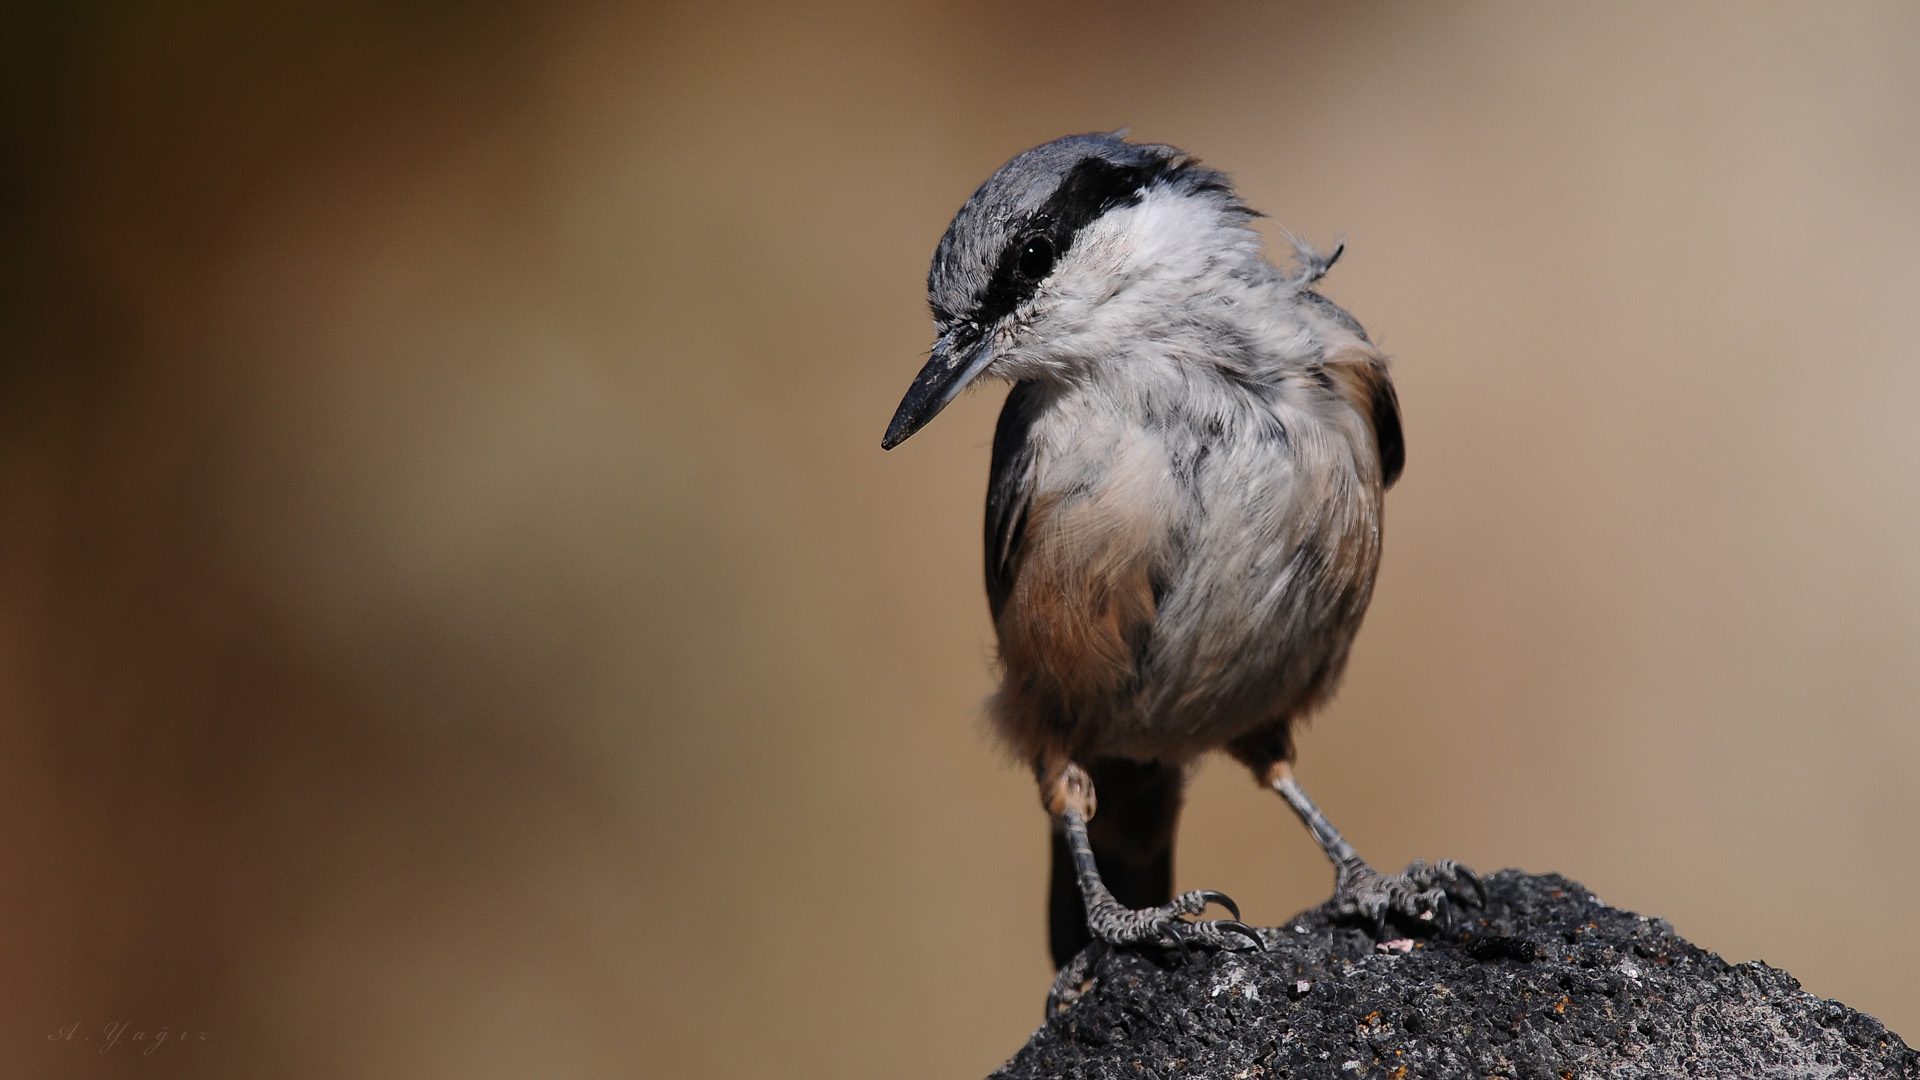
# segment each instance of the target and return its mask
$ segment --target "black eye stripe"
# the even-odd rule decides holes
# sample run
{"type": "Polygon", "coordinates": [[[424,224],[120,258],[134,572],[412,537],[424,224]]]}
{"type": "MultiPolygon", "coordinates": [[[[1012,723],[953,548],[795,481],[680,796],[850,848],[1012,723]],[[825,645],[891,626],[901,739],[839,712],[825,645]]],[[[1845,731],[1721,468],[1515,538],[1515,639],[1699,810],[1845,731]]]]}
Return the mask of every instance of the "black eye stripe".
{"type": "Polygon", "coordinates": [[[1076,164],[1045,204],[1019,229],[1000,257],[992,278],[980,295],[968,320],[983,328],[998,321],[1032,296],[1039,279],[1021,273],[1021,263],[1030,241],[1039,235],[1051,243],[1055,260],[1066,255],[1079,232],[1109,210],[1138,202],[1144,188],[1187,167],[1185,161],[1158,159],[1138,165],[1120,165],[1098,157],[1089,157],[1076,164]]]}

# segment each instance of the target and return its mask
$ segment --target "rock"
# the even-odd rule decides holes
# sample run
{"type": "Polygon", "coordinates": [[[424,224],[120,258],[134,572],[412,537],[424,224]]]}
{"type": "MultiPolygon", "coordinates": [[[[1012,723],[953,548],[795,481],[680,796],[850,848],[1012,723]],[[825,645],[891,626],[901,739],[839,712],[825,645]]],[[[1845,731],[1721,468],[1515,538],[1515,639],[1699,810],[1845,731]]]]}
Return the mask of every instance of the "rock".
{"type": "Polygon", "coordinates": [[[1263,930],[1268,952],[1108,953],[1097,962],[1093,989],[1048,1021],[992,1080],[1064,1077],[1139,1080],[1272,1078],[1585,1078],[1920,1078],[1920,1055],[1873,1018],[1804,992],[1790,975],[1761,963],[1732,964],[1681,939],[1665,921],[1607,907],[1574,881],[1507,870],[1486,879],[1488,906],[1464,912],[1455,933],[1381,943],[1360,929],[1335,925],[1325,908],[1303,913],[1282,928],[1263,930]]]}

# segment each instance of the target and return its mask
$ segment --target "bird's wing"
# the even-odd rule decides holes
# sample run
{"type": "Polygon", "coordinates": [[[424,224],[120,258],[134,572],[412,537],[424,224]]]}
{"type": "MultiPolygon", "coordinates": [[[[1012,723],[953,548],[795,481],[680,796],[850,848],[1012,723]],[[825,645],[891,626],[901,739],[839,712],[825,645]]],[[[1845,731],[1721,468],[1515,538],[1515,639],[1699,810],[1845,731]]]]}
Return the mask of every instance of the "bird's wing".
{"type": "Polygon", "coordinates": [[[1376,444],[1382,488],[1390,488],[1399,477],[1405,465],[1405,447],[1397,395],[1383,357],[1369,346],[1338,349],[1324,361],[1324,370],[1331,379],[1332,387],[1358,414],[1371,430],[1376,444]]]}
{"type": "Polygon", "coordinates": [[[1006,398],[994,435],[985,517],[985,580],[991,613],[996,623],[1010,594],[1021,554],[1021,545],[1032,495],[1034,451],[1028,435],[1043,402],[1039,384],[1028,381],[1017,383],[1006,398]]]}
{"type": "Polygon", "coordinates": [[[1405,447],[1397,396],[1384,360],[1360,323],[1349,313],[1322,295],[1311,290],[1303,290],[1297,295],[1308,305],[1357,337],[1364,348],[1340,353],[1330,359],[1330,372],[1344,376],[1345,389],[1356,408],[1369,420],[1374,431],[1380,463],[1383,488],[1390,488],[1402,473],[1405,462],[1405,447]]]}
{"type": "Polygon", "coordinates": [[[1374,430],[1381,463],[1383,488],[1390,488],[1400,476],[1405,464],[1405,447],[1396,390],[1383,370],[1371,389],[1370,402],[1374,430]]]}

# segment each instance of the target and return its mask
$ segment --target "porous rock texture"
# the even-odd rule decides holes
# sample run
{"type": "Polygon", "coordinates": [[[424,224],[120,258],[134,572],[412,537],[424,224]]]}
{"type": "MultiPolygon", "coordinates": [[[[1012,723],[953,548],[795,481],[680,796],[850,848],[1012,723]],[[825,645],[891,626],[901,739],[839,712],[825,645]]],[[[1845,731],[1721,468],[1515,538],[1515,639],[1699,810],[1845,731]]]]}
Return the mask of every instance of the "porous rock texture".
{"type": "Polygon", "coordinates": [[[1105,1080],[1303,1078],[1702,1078],[1920,1078],[1920,1055],[1873,1018],[1804,992],[1790,975],[1760,963],[1732,964],[1683,940],[1664,920],[1613,909],[1567,878],[1508,870],[1486,879],[1487,906],[1463,911],[1454,932],[1421,939],[1377,940],[1361,929],[1336,924],[1324,908],[1303,913],[1282,928],[1263,930],[1267,952],[1109,953],[1096,964],[1093,989],[1047,1022],[993,1080],[1069,1077],[1105,1080]]]}

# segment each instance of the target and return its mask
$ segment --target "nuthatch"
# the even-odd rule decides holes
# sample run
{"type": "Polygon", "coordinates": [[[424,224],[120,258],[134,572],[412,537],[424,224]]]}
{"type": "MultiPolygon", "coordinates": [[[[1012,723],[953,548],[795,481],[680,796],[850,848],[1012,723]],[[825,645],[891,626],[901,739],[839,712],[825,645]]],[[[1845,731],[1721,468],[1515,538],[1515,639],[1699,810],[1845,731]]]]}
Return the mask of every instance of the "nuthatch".
{"type": "Polygon", "coordinates": [[[1383,357],[1354,318],[1312,289],[1336,260],[1296,241],[1296,270],[1275,268],[1227,178],[1174,148],[1094,134],[1064,137],[1016,156],[967,199],[935,249],[927,290],[939,338],[885,433],[883,448],[898,446],[980,376],[1012,382],[993,441],[985,523],[986,586],[1005,678],[988,706],[997,733],[1034,768],[1055,828],[1050,917],[1056,1003],[1075,996],[1091,962],[1086,945],[1262,945],[1226,896],[1206,890],[1172,896],[1172,844],[1186,770],[1199,755],[1223,747],[1289,803],[1336,866],[1335,910],[1380,925],[1389,917],[1441,922],[1479,881],[1449,860],[1388,875],[1371,868],[1325,819],[1292,777],[1290,728],[1333,693],[1370,598],[1380,555],[1383,493],[1401,473],[1404,453],[1397,398],[1383,357]],[[1192,922],[1210,903],[1224,904],[1236,920],[1192,922]]]}

